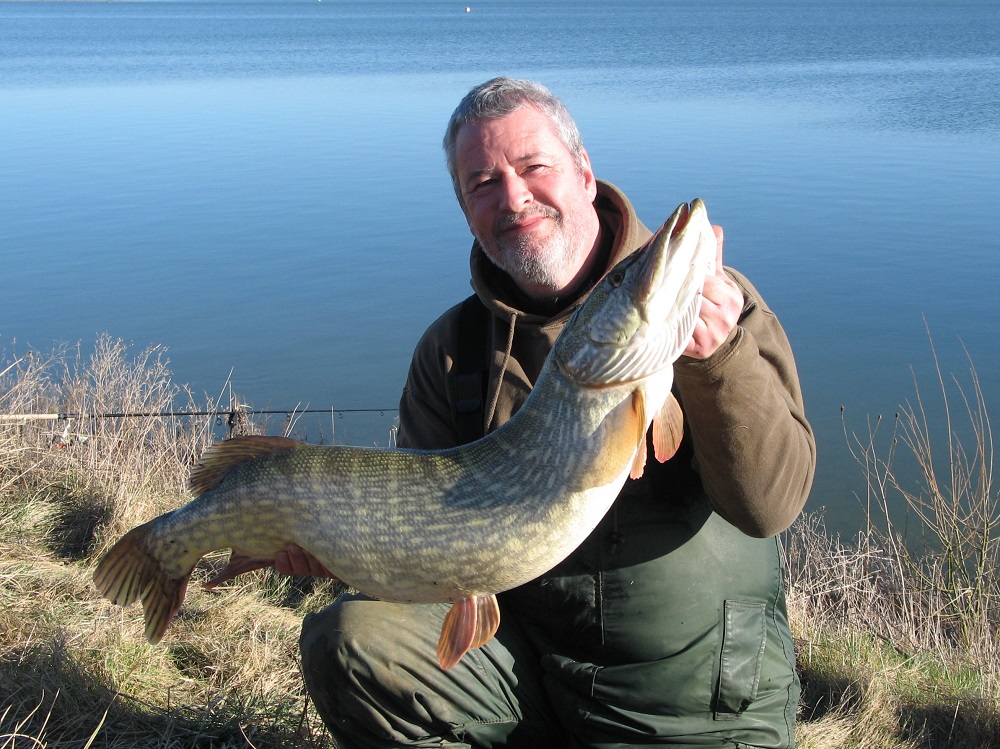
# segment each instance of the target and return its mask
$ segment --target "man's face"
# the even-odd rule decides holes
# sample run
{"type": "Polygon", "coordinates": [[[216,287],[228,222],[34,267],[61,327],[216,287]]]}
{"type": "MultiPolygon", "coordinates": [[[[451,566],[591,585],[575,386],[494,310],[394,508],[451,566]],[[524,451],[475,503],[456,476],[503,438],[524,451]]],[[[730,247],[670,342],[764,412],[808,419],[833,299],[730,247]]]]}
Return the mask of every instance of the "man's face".
{"type": "Polygon", "coordinates": [[[570,291],[588,272],[600,230],[593,202],[596,196],[596,182],[587,154],[583,152],[579,168],[546,116],[528,105],[505,117],[461,126],[456,140],[456,163],[465,212],[473,235],[478,238],[489,258],[510,276],[521,289],[533,297],[546,298],[570,291]]]}

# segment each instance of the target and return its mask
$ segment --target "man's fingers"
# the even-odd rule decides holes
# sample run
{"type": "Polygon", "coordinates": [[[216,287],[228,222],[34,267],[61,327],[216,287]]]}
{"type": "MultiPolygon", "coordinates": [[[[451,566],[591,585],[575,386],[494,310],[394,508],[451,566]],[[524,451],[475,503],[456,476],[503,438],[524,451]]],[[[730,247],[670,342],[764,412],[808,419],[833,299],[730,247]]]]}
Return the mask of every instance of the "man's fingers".
{"type": "Polygon", "coordinates": [[[284,575],[296,575],[287,551],[283,549],[276,552],[274,563],[274,567],[276,571],[284,575]]]}
{"type": "Polygon", "coordinates": [[[313,556],[296,544],[288,543],[283,549],[278,551],[275,558],[275,568],[279,573],[297,576],[331,577],[335,576],[313,556]]]}
{"type": "Polygon", "coordinates": [[[309,571],[312,576],[324,578],[330,578],[335,576],[321,563],[313,555],[306,554],[306,558],[308,562],[309,571]]]}
{"type": "Polygon", "coordinates": [[[723,266],[723,257],[724,231],[721,225],[712,225],[716,237],[717,245],[715,268],[716,275],[724,275],[723,266]]]}

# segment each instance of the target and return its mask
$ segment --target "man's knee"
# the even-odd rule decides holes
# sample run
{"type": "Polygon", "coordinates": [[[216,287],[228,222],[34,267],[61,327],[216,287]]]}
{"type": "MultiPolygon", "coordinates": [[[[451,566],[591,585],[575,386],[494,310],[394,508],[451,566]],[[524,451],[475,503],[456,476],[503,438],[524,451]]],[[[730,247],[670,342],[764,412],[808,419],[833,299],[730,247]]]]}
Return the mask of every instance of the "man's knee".
{"type": "Polygon", "coordinates": [[[399,627],[406,625],[405,616],[399,616],[401,605],[376,601],[358,596],[345,596],[319,612],[307,615],[304,620],[300,637],[300,646],[304,665],[315,671],[322,665],[322,670],[343,673],[353,670],[359,662],[371,660],[383,664],[393,659],[390,651],[399,634],[399,627]]]}
{"type": "Polygon", "coordinates": [[[509,649],[515,636],[504,626],[498,638],[480,650],[469,652],[455,668],[444,672],[436,661],[437,638],[449,605],[422,605],[398,604],[348,596],[316,614],[309,615],[304,622],[300,642],[305,683],[321,717],[343,746],[437,746],[451,742],[457,746],[498,744],[517,733],[537,731],[541,685],[528,676],[532,666],[523,663],[514,676],[515,655],[509,649]]]}
{"type": "Polygon", "coordinates": [[[436,636],[446,608],[388,603],[360,597],[345,597],[320,612],[305,617],[300,640],[303,674],[307,690],[325,723],[344,745],[357,746],[420,745],[421,741],[434,736],[447,736],[453,727],[452,707],[437,694],[436,636]]]}
{"type": "Polygon", "coordinates": [[[423,606],[383,602],[355,595],[345,596],[319,612],[307,615],[303,623],[300,641],[304,667],[311,672],[325,672],[355,680],[369,678],[381,680],[401,664],[419,666],[436,665],[436,639],[447,608],[442,605],[423,606]]]}

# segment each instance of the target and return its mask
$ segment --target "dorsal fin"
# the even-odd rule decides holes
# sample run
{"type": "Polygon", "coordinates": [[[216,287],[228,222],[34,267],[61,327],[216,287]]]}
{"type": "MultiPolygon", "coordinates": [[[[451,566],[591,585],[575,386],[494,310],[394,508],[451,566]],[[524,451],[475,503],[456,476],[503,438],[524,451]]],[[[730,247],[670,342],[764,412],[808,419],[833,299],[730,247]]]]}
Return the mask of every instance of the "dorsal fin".
{"type": "Polygon", "coordinates": [[[217,443],[209,448],[202,456],[198,465],[193,469],[188,482],[189,488],[197,497],[215,488],[233,468],[247,461],[271,454],[295,450],[301,443],[289,438],[272,436],[247,436],[234,438],[217,443]]]}

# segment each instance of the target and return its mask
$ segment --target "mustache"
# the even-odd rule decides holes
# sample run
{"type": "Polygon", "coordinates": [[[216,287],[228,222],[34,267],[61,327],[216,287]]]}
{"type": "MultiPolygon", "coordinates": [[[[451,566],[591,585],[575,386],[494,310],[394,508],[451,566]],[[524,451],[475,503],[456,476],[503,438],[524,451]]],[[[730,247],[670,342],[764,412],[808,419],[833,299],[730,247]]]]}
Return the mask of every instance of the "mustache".
{"type": "Polygon", "coordinates": [[[536,205],[517,213],[510,213],[499,216],[495,219],[493,226],[493,232],[496,237],[505,231],[529,220],[538,217],[542,217],[551,219],[557,222],[561,221],[561,214],[558,210],[546,206],[536,205]]]}

